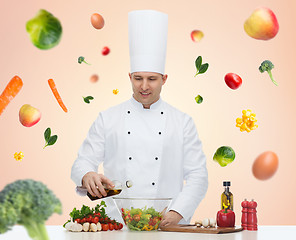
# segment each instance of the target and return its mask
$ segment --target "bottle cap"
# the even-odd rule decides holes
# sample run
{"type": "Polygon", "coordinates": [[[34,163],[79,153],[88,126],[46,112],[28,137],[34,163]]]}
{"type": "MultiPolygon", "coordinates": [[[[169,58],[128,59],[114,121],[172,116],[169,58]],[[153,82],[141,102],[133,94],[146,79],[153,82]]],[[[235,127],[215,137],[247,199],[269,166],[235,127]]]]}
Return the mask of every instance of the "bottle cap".
{"type": "Polygon", "coordinates": [[[231,186],[231,185],[230,181],[223,181],[223,186],[231,186]]]}

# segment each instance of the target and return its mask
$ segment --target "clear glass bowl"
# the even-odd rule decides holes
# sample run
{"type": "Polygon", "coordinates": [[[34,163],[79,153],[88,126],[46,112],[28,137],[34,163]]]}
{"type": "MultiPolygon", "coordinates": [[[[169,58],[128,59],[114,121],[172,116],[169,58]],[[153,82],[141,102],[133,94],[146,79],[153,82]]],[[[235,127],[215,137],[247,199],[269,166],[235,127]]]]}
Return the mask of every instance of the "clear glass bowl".
{"type": "Polygon", "coordinates": [[[157,230],[160,222],[167,209],[171,203],[172,199],[170,198],[133,198],[113,197],[117,206],[117,207],[120,212],[125,223],[129,230],[134,231],[150,231],[157,230]]]}

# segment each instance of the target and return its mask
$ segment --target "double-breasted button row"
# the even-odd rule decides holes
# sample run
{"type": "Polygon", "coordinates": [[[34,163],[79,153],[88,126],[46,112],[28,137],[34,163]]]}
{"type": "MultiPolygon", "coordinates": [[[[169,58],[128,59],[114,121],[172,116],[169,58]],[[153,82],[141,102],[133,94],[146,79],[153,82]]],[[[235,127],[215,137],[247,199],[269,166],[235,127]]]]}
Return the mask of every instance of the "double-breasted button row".
{"type": "MultiPolygon", "coordinates": [[[[127,114],[130,114],[131,113],[129,109],[127,112],[127,114]]],[[[159,113],[163,115],[165,113],[162,111],[159,113]]]]}
{"type": "MultiPolygon", "coordinates": [[[[130,157],[128,157],[129,160],[133,160],[132,159],[131,155],[130,157]]],[[[158,157],[155,157],[155,160],[158,160],[158,157]]]]}
{"type": "MultiPolygon", "coordinates": [[[[130,135],[132,133],[129,131],[126,133],[130,135]]],[[[161,135],[163,133],[160,132],[157,134],[161,135]]]]}

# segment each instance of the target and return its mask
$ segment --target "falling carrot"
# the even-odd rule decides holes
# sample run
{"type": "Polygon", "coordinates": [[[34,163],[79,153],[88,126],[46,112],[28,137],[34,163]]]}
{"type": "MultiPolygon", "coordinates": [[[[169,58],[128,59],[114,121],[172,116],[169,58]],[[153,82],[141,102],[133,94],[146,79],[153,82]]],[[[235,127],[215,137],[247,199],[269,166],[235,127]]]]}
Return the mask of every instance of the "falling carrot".
{"type": "Polygon", "coordinates": [[[58,92],[54,81],[52,80],[54,79],[50,79],[49,78],[48,83],[56,99],[61,107],[64,111],[64,112],[68,112],[68,111],[61,98],[58,92]]]}
{"type": "Polygon", "coordinates": [[[18,93],[21,89],[23,85],[22,79],[17,76],[14,76],[7,85],[6,87],[0,96],[0,115],[1,115],[3,111],[10,102],[18,93]]]}

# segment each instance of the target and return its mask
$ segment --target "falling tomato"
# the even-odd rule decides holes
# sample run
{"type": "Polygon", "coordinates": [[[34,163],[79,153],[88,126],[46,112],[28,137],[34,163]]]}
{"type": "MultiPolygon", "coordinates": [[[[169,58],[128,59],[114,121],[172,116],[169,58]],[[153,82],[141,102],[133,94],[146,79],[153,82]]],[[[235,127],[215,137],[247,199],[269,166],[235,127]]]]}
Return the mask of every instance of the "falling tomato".
{"type": "Polygon", "coordinates": [[[106,56],[107,55],[110,53],[110,49],[106,46],[104,47],[103,47],[102,51],[102,55],[106,56]]]}
{"type": "Polygon", "coordinates": [[[99,14],[97,13],[95,13],[91,15],[91,23],[94,28],[99,29],[103,28],[104,26],[104,21],[103,17],[99,14]]]}
{"type": "Polygon", "coordinates": [[[266,180],[270,178],[274,175],[278,168],[278,158],[276,154],[274,152],[270,151],[266,151],[259,155],[254,162],[252,168],[253,175],[258,179],[261,180],[266,180]]]}
{"type": "Polygon", "coordinates": [[[225,82],[229,88],[233,89],[234,90],[240,87],[242,83],[242,80],[240,76],[234,73],[230,73],[226,74],[224,78],[225,82]]]}

